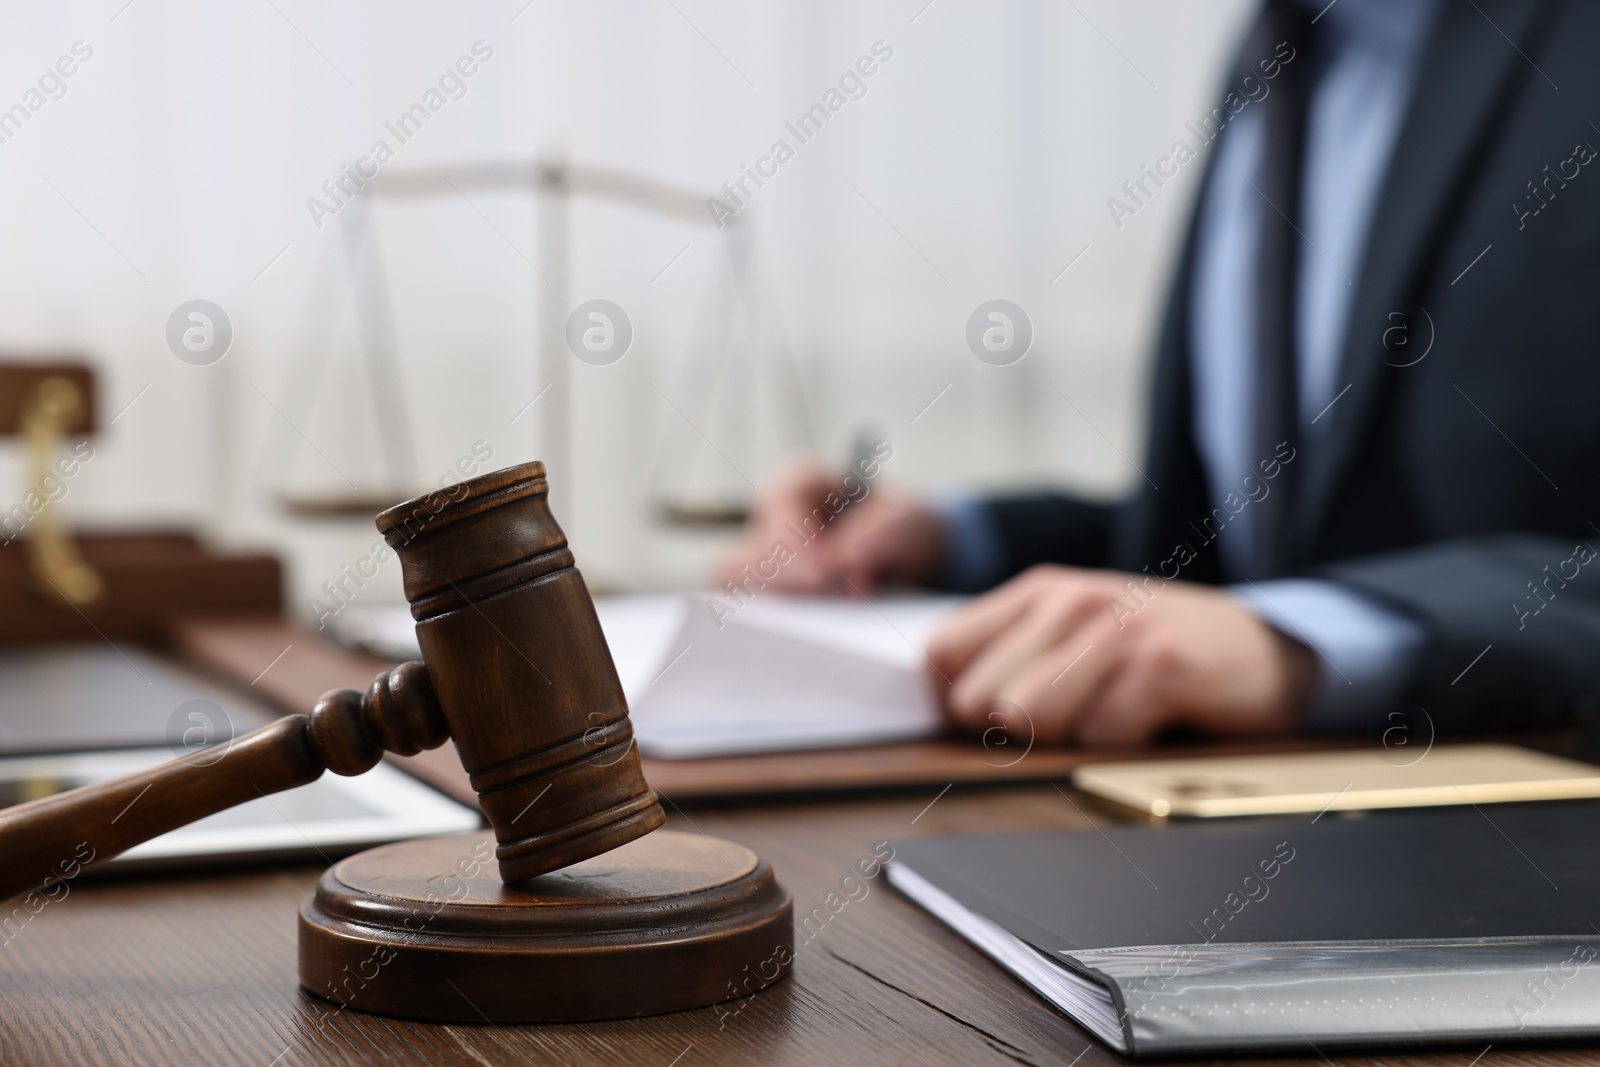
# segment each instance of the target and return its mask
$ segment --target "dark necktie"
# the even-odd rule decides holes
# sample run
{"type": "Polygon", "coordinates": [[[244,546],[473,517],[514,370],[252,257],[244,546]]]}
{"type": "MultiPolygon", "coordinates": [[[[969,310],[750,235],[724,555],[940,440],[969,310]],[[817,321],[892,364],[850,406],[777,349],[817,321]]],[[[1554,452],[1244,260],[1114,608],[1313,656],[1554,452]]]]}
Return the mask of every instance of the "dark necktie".
{"type": "Polygon", "coordinates": [[[1269,578],[1285,574],[1290,563],[1291,521],[1299,462],[1282,462],[1298,445],[1298,380],[1295,338],[1297,267],[1304,242],[1298,231],[1306,106],[1311,80],[1309,48],[1313,15],[1297,0],[1268,0],[1244,54],[1245,72],[1271,88],[1260,104],[1265,135],[1262,165],[1255,181],[1260,200],[1255,361],[1257,392],[1251,473],[1259,475],[1264,461],[1281,464],[1267,496],[1252,505],[1255,539],[1251,578],[1269,578]],[[1268,81],[1262,79],[1262,60],[1279,63],[1278,76],[1268,81]]]}

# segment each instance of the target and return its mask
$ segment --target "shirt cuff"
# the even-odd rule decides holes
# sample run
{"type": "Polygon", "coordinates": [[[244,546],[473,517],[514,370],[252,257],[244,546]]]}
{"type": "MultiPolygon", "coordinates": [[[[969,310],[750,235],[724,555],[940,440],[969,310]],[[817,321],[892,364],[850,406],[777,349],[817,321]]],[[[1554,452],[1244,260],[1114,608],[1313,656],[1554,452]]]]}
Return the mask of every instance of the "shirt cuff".
{"type": "Polygon", "coordinates": [[[1308,732],[1347,732],[1364,728],[1390,709],[1401,697],[1422,662],[1428,635],[1422,623],[1336,582],[1307,579],[1283,579],[1229,587],[1269,626],[1309,647],[1317,656],[1319,671],[1303,720],[1308,732]]]}
{"type": "Polygon", "coordinates": [[[1003,580],[1005,567],[1004,545],[999,526],[990,510],[980,499],[957,497],[934,503],[933,508],[943,527],[943,545],[936,580],[941,587],[960,592],[974,593],[986,590],[1003,580]]]}

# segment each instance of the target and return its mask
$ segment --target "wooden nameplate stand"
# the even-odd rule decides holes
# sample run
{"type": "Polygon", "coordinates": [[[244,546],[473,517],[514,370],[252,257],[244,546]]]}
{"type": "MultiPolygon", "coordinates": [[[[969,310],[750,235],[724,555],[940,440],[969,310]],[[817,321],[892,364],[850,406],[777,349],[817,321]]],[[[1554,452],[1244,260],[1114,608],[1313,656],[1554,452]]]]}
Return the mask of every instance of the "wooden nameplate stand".
{"type": "Polygon", "coordinates": [[[369,850],[332,866],[299,912],[300,982],[307,991],[349,1007],[417,1019],[507,1022],[577,1021],[646,1015],[708,1005],[764,987],[759,964],[792,949],[792,901],[763,860],[732,842],[660,830],[666,816],[642,775],[624,698],[590,599],[548,505],[543,465],[531,463],[480,476],[381,513],[377,526],[399,555],[424,658],[378,675],[366,693],[338,689],[321,697],[312,710],[147,771],[0,811],[0,852],[10,861],[0,877],[0,896],[47,890],[84,841],[104,860],[158,834],[257,796],[305,784],[327,770],[351,776],[371,768],[386,751],[409,755],[453,739],[493,832],[410,841],[369,850]]]}

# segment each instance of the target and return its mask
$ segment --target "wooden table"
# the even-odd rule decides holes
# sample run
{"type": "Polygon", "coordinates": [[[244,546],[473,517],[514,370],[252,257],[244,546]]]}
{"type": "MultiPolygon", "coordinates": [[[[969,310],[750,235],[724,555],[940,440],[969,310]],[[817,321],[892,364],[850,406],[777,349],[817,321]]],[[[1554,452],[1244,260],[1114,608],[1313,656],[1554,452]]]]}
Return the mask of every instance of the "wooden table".
{"type": "MultiPolygon", "coordinates": [[[[632,1064],[679,1067],[713,1064],[1101,1064],[1122,1061],[876,877],[858,899],[797,929],[798,957],[790,980],[740,1003],[654,1018],[576,1025],[510,1026],[421,1024],[346,1011],[318,1023],[328,1006],[297,989],[295,915],[320,870],[299,868],[79,883],[63,901],[47,906],[0,950],[0,1063],[7,1065],[107,1065],[186,1064],[294,1067],[306,1064],[632,1064]]],[[[795,899],[797,921],[817,907],[877,842],[927,835],[1081,826],[1108,816],[1051,784],[754,806],[673,810],[671,826],[733,839],[769,858],[795,899]]],[[[1600,1051],[1567,1048],[1484,1050],[1249,1061],[1372,1064],[1564,1064],[1600,1062],[1600,1051]]]]}

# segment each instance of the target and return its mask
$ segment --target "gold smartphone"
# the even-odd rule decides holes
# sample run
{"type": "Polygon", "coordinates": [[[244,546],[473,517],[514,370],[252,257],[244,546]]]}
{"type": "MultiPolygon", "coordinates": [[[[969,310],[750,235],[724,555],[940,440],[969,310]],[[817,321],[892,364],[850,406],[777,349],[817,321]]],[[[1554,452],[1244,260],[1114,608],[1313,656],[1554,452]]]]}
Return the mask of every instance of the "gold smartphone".
{"type": "Polygon", "coordinates": [[[1434,747],[1419,756],[1375,749],[1230,757],[1129,761],[1083,765],[1074,771],[1073,782],[1078,789],[1150,815],[1188,817],[1240,816],[1600,797],[1600,767],[1510,745],[1464,744],[1434,747]]]}

